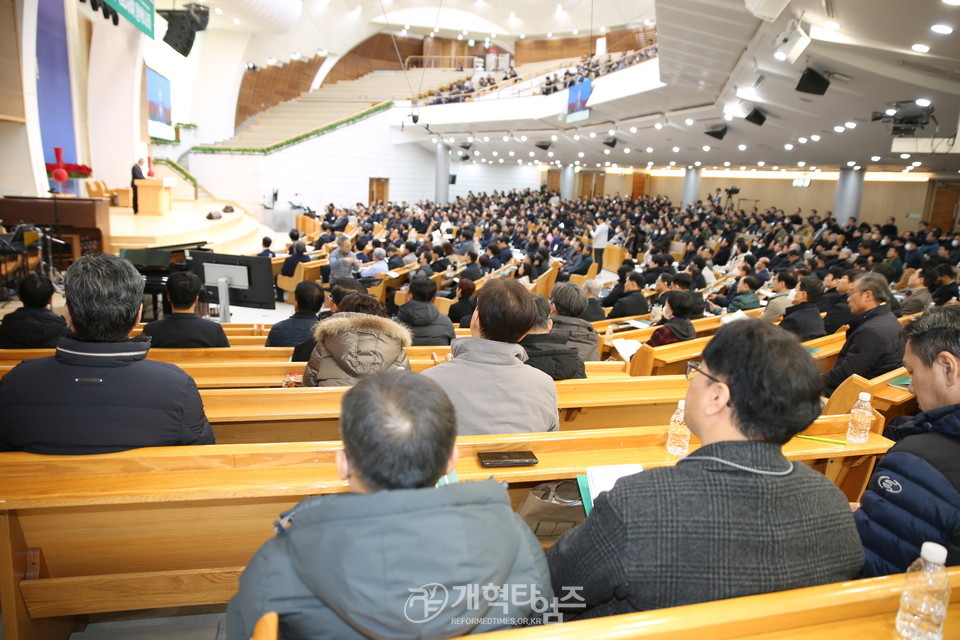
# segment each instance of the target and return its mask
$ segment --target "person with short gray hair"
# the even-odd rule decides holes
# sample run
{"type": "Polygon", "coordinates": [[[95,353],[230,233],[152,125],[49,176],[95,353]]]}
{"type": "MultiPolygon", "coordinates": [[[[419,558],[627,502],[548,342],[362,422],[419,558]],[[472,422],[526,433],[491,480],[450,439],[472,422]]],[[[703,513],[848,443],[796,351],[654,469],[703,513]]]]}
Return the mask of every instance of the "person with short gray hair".
{"type": "Polygon", "coordinates": [[[352,239],[346,235],[339,235],[336,242],[337,248],[329,254],[329,260],[330,270],[329,281],[331,283],[341,278],[348,278],[353,277],[354,268],[358,268],[361,262],[350,250],[353,243],[352,239]]]}
{"type": "Polygon", "coordinates": [[[381,247],[375,247],[372,252],[373,262],[361,271],[361,277],[375,277],[380,274],[386,273],[389,269],[386,259],[386,250],[381,247]]]}
{"type": "Polygon", "coordinates": [[[551,314],[554,330],[566,332],[568,336],[565,344],[577,347],[580,357],[585,361],[594,361],[599,360],[598,334],[592,325],[580,317],[586,309],[588,303],[586,294],[577,284],[569,282],[557,283],[551,294],[550,299],[552,306],[551,314]]]}
{"type": "Polygon", "coordinates": [[[97,454],[150,446],[215,444],[195,382],[176,365],[145,359],[150,348],[150,340],[128,337],[140,319],[144,288],[143,278],[127,260],[108,254],[91,254],[77,259],[65,274],[66,320],[70,335],[61,339],[53,356],[24,360],[0,380],[0,451],[15,450],[47,454],[97,454]]]}
{"type": "Polygon", "coordinates": [[[601,283],[596,279],[590,279],[585,281],[582,288],[587,298],[587,306],[584,311],[580,316],[580,318],[589,322],[604,320],[606,316],[598,297],[602,289],[601,283]]]}

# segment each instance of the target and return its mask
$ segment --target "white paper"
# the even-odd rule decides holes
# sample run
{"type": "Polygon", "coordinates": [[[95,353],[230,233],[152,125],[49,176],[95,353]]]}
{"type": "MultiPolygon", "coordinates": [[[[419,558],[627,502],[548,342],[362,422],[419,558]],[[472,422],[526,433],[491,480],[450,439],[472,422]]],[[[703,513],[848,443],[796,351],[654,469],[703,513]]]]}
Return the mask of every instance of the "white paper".
{"type": "Polygon", "coordinates": [[[727,324],[736,321],[751,318],[741,310],[736,311],[738,312],[724,316],[720,320],[721,324],[727,324]]]}
{"type": "Polygon", "coordinates": [[[606,465],[587,468],[586,473],[588,485],[590,492],[591,500],[595,503],[597,497],[600,493],[611,490],[614,486],[618,479],[641,472],[643,469],[641,464],[624,464],[620,465],[606,465]]]}
{"type": "Polygon", "coordinates": [[[612,345],[625,360],[628,362],[639,349],[642,343],[637,340],[632,340],[620,338],[613,340],[612,345]]]}
{"type": "Polygon", "coordinates": [[[384,275],[389,278],[398,278],[399,274],[395,271],[390,270],[392,271],[386,271],[384,275]]]}
{"type": "Polygon", "coordinates": [[[628,321],[624,323],[637,329],[644,329],[649,327],[650,323],[640,320],[633,319],[628,321]]]}

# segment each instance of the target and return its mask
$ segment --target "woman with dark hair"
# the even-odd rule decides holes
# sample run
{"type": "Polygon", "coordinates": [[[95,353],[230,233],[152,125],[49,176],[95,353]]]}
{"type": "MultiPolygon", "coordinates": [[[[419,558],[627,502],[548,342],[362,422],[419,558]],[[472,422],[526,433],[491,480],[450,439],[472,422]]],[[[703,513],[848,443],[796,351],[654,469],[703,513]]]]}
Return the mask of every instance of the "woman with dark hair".
{"type": "Polygon", "coordinates": [[[688,317],[692,309],[693,301],[690,293],[686,291],[668,291],[662,296],[665,301],[663,312],[664,322],[649,338],[647,345],[653,347],[693,339],[696,335],[696,331],[688,317]]]}
{"type": "Polygon", "coordinates": [[[450,308],[448,312],[448,317],[458,326],[462,326],[461,322],[464,318],[468,319],[467,327],[469,325],[469,318],[473,313],[476,307],[476,299],[474,295],[476,288],[475,283],[472,279],[466,278],[461,278],[457,286],[457,299],[450,308]]]}
{"type": "Polygon", "coordinates": [[[343,298],[335,315],[315,325],[314,336],[317,342],[303,375],[303,385],[308,387],[321,386],[351,386],[362,377],[393,368],[411,369],[405,349],[412,344],[411,334],[406,327],[388,318],[383,305],[369,294],[351,293],[343,298]]]}

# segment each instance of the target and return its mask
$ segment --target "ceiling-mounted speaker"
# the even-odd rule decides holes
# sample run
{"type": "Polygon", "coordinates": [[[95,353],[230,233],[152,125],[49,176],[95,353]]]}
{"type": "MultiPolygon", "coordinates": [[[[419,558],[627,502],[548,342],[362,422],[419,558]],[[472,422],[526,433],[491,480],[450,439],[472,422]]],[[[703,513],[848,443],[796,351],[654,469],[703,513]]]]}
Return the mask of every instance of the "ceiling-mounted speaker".
{"type": "Polygon", "coordinates": [[[618,141],[615,137],[611,137],[603,141],[603,144],[608,147],[613,148],[617,145],[618,141]]]}
{"type": "Polygon", "coordinates": [[[796,91],[819,95],[825,94],[830,85],[830,80],[824,75],[809,67],[807,67],[801,76],[796,87],[796,91]]]}
{"type": "Polygon", "coordinates": [[[717,127],[710,129],[706,130],[704,133],[709,136],[713,137],[719,140],[722,140],[728,132],[728,127],[725,125],[721,127],[717,127]]]}
{"type": "Polygon", "coordinates": [[[189,55],[195,39],[195,23],[187,11],[175,10],[157,10],[158,14],[168,22],[168,27],[163,41],[176,51],[185,57],[189,55]]]}
{"type": "Polygon", "coordinates": [[[754,108],[746,115],[745,120],[750,122],[759,126],[763,125],[766,119],[765,114],[758,109],[754,108]]]}
{"type": "Polygon", "coordinates": [[[551,142],[544,141],[542,142],[536,142],[535,145],[538,148],[545,151],[549,150],[552,144],[551,142]]]}
{"type": "Polygon", "coordinates": [[[465,143],[459,143],[459,147],[465,150],[469,150],[472,146],[472,143],[463,142],[465,143]]]}
{"type": "Polygon", "coordinates": [[[195,31],[203,31],[207,28],[209,20],[209,7],[199,3],[194,2],[184,5],[184,6],[195,26],[195,31]]]}
{"type": "Polygon", "coordinates": [[[756,17],[771,22],[776,20],[789,3],[789,0],[744,0],[744,4],[747,10],[751,12],[756,17]]]}

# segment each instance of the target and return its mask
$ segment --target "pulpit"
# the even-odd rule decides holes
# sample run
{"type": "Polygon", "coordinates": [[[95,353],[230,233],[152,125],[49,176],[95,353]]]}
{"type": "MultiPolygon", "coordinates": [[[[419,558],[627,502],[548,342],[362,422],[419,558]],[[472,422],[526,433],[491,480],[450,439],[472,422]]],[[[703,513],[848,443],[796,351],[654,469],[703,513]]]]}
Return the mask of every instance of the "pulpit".
{"type": "Polygon", "coordinates": [[[138,192],[138,209],[140,215],[153,215],[162,216],[171,210],[172,187],[165,185],[165,180],[161,179],[143,179],[134,181],[138,192]]]}

